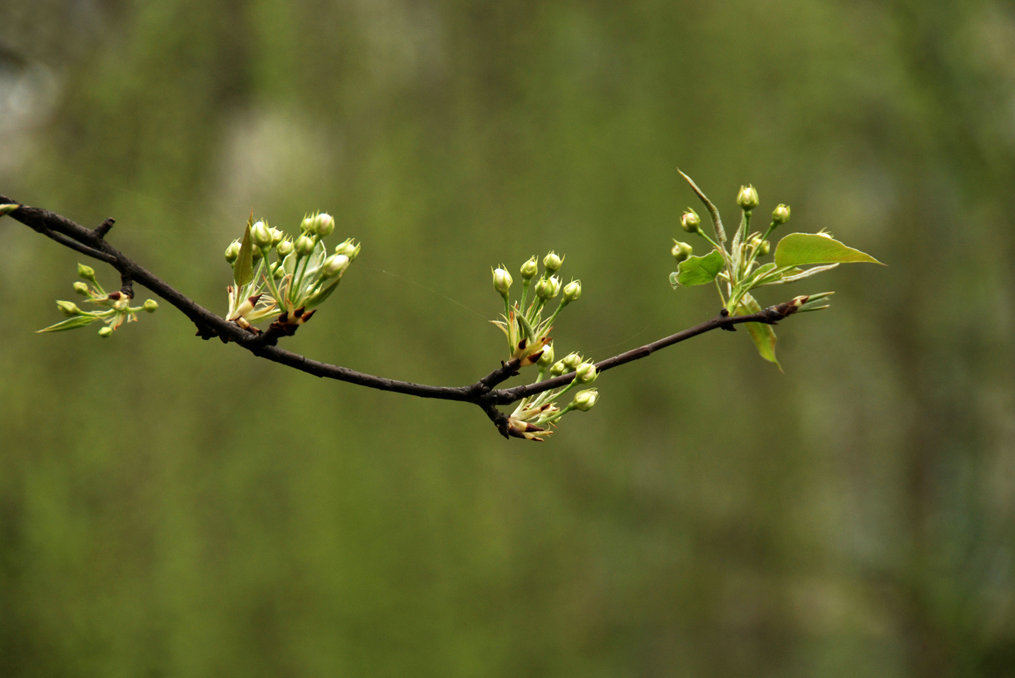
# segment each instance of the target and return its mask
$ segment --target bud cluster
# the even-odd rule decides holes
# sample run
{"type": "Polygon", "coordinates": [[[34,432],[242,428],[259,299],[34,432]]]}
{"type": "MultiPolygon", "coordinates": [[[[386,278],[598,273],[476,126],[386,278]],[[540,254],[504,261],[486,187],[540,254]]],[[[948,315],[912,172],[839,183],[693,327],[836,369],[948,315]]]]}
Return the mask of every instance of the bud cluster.
{"type": "Polygon", "coordinates": [[[225,260],[233,267],[234,283],[227,288],[229,307],[226,318],[256,332],[252,324],[266,318],[273,318],[276,324],[289,335],[313,315],[315,307],[322,303],[336,288],[350,265],[359,254],[360,246],[354,239],[348,238],[329,251],[323,240],[335,231],[335,219],[329,214],[320,212],[304,216],[297,235],[289,235],[261,220],[249,220],[242,240],[235,240],[225,249],[225,260]]]}
{"type": "Polygon", "coordinates": [[[572,411],[589,411],[596,403],[599,396],[597,388],[585,388],[592,384],[598,376],[595,364],[576,353],[572,353],[557,361],[552,361],[553,348],[551,342],[543,352],[544,358],[549,352],[549,359],[539,359],[540,373],[536,383],[543,380],[547,372],[554,377],[573,373],[574,377],[567,385],[522,399],[508,418],[508,433],[513,436],[535,441],[540,441],[553,433],[553,429],[562,417],[572,411]],[[569,403],[561,408],[557,403],[563,395],[581,386],[569,403]]]}
{"type": "Polygon", "coordinates": [[[36,332],[47,333],[81,328],[96,322],[101,322],[102,326],[97,333],[105,339],[126,322],[137,322],[137,312],[144,311],[150,313],[157,311],[158,303],[153,299],[148,299],[140,306],[131,306],[132,293],[128,291],[115,291],[108,294],[98,281],[93,267],[78,263],[77,274],[82,279],[72,284],[75,293],[84,298],[84,302],[95,306],[98,310],[83,310],[74,302],[60,300],[56,302],[57,308],[68,318],[36,332]]]}

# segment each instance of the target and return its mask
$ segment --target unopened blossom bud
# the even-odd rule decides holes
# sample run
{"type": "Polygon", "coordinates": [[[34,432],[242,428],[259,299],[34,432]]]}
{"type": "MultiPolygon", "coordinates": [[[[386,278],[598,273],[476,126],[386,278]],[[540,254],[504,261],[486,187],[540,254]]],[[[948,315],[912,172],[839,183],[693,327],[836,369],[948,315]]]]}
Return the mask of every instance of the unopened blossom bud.
{"type": "Polygon", "coordinates": [[[259,220],[253,224],[250,231],[253,244],[260,248],[270,247],[272,241],[272,237],[268,225],[263,221],[259,220]]]}
{"type": "Polygon", "coordinates": [[[565,356],[562,360],[563,364],[570,370],[574,370],[583,362],[581,356],[576,352],[572,352],[565,356]]]}
{"type": "Polygon", "coordinates": [[[569,369],[569,368],[563,359],[557,361],[552,364],[550,368],[550,372],[551,376],[560,376],[566,373],[569,369]]]}
{"type": "Polygon", "coordinates": [[[563,298],[564,302],[570,302],[578,300],[580,298],[582,290],[580,280],[573,280],[563,287],[563,298]]]}
{"type": "Polygon", "coordinates": [[[86,280],[94,281],[95,277],[95,272],[93,268],[87,265],[79,263],[77,268],[77,272],[78,276],[86,280]]]}
{"type": "Polygon", "coordinates": [[[241,249],[241,243],[235,240],[229,244],[225,250],[224,255],[227,263],[232,264],[237,260],[241,249]]]}
{"type": "Polygon", "coordinates": [[[338,277],[343,274],[350,264],[350,259],[346,256],[342,254],[334,254],[325,259],[322,268],[323,274],[328,277],[338,277]]]}
{"type": "Polygon", "coordinates": [[[557,272],[562,267],[563,257],[559,256],[555,252],[551,251],[544,257],[543,262],[544,267],[550,274],[557,272]]]}
{"type": "Polygon", "coordinates": [[[276,245],[276,252],[281,257],[287,256],[294,251],[295,247],[292,240],[288,238],[285,238],[276,245]]]}
{"type": "Polygon", "coordinates": [[[335,219],[329,214],[321,212],[315,217],[315,232],[322,237],[325,237],[331,234],[335,228],[335,219]]]}
{"type": "Polygon", "coordinates": [[[745,211],[749,212],[759,205],[759,197],[756,189],[751,185],[747,185],[745,186],[741,186],[736,199],[738,205],[745,211]]]}
{"type": "Polygon", "coordinates": [[[143,310],[149,313],[153,313],[157,310],[159,305],[156,300],[152,299],[147,299],[143,305],[143,310]]]}
{"type": "Polygon", "coordinates": [[[82,315],[83,311],[74,303],[69,301],[57,300],[56,304],[59,310],[66,316],[75,316],[82,315]]]}
{"type": "Polygon", "coordinates": [[[313,215],[308,215],[303,218],[300,225],[300,228],[303,233],[313,233],[316,226],[316,217],[313,215]]]}
{"type": "Polygon", "coordinates": [[[537,297],[543,300],[551,299],[557,296],[560,292],[562,284],[561,280],[556,275],[549,278],[543,278],[536,284],[535,289],[537,297]]]}
{"type": "Polygon", "coordinates": [[[573,401],[574,405],[574,409],[581,411],[588,411],[595,405],[598,400],[599,395],[597,389],[592,388],[580,391],[576,393],[573,401]]]}
{"type": "Polygon", "coordinates": [[[89,296],[89,289],[86,283],[80,281],[76,281],[72,286],[76,293],[82,296],[89,296]]]}
{"type": "Polygon", "coordinates": [[[549,342],[543,349],[536,363],[542,368],[550,366],[554,363],[554,350],[552,342],[549,342]]]}
{"type": "Polygon", "coordinates": [[[590,362],[582,362],[575,370],[577,382],[585,383],[589,383],[595,380],[597,376],[596,366],[590,362]]]}
{"type": "Polygon", "coordinates": [[[691,208],[687,208],[682,214],[680,218],[681,227],[688,233],[695,233],[700,232],[700,228],[701,220],[699,215],[691,208]]]}
{"type": "Polygon", "coordinates": [[[687,243],[675,240],[674,241],[674,245],[671,251],[671,253],[677,263],[684,261],[691,256],[693,249],[691,245],[687,243]]]}
{"type": "Polygon", "coordinates": [[[281,242],[284,237],[284,232],[277,228],[271,227],[269,231],[271,238],[271,246],[277,246],[281,242]]]}
{"type": "Polygon", "coordinates": [[[506,299],[508,295],[509,289],[513,282],[512,276],[506,268],[500,266],[492,270],[492,274],[493,286],[498,293],[506,299]]]}
{"type": "Polygon", "coordinates": [[[538,264],[536,256],[534,254],[522,265],[520,270],[523,280],[527,281],[532,279],[538,273],[538,264]]]}
{"type": "Polygon", "coordinates": [[[351,261],[355,260],[359,253],[362,246],[352,238],[348,238],[334,248],[334,254],[342,254],[348,257],[351,261]]]}
{"type": "Polygon", "coordinates": [[[306,234],[302,234],[297,239],[295,243],[295,248],[299,256],[306,256],[312,253],[314,249],[315,243],[314,239],[306,234]]]}
{"type": "Polygon", "coordinates": [[[98,331],[98,335],[102,338],[107,338],[111,336],[113,332],[113,328],[109,326],[102,326],[98,331]]]}
{"type": "Polygon", "coordinates": [[[772,225],[780,225],[789,221],[791,214],[790,206],[784,204],[780,204],[773,210],[772,217],[772,225]]]}

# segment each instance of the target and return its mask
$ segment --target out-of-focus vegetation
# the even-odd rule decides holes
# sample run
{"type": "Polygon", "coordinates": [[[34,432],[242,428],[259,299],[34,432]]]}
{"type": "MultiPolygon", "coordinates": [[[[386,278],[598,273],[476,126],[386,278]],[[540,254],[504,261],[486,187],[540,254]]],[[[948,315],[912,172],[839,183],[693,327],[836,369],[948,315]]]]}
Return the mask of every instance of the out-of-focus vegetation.
{"type": "MultiPolygon", "coordinates": [[[[197,300],[225,312],[230,271],[221,254],[251,213],[293,228],[306,211],[328,210],[364,250],[334,297],[287,345],[310,356],[374,373],[432,383],[467,384],[503,358],[489,266],[556,249],[583,283],[583,296],[555,331],[557,349],[601,358],[711,317],[718,303],[711,291],[670,289],[670,248],[681,210],[695,200],[674,169],[685,168],[725,211],[743,182],[760,187],[762,210],[791,203],[795,230],[827,229],[890,265],[834,271],[819,284],[839,291],[830,310],[789,319],[779,328],[782,375],[739,336],[715,332],[599,378],[600,403],[543,445],[502,440],[478,410],[322,382],[193,335],[193,327],[169,307],[104,341],[90,333],[33,334],[58,319],[51,300],[65,296],[80,257],[3,218],[0,431],[0,673],[11,676],[282,675],[881,676],[1012,675],[1015,658],[1015,374],[1012,193],[1015,177],[1015,15],[1008,2],[554,2],[137,2],[13,0],[0,26],[0,192],[92,225],[114,216],[113,242],[197,300]]],[[[761,303],[810,291],[805,282],[761,303]]]]}

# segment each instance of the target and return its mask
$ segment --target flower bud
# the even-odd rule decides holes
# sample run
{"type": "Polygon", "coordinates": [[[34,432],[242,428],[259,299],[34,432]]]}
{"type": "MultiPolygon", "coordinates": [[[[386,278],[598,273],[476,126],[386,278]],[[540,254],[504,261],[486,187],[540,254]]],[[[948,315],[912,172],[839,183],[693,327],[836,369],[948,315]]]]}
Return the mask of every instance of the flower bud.
{"type": "Polygon", "coordinates": [[[688,233],[695,233],[700,232],[700,228],[701,220],[699,215],[691,208],[687,208],[682,214],[680,218],[681,227],[688,233]]]}
{"type": "Polygon", "coordinates": [[[532,279],[538,272],[538,264],[536,256],[534,254],[522,265],[520,270],[523,280],[528,281],[532,279]]]}
{"type": "Polygon", "coordinates": [[[566,373],[569,369],[563,359],[557,361],[552,364],[550,368],[550,372],[551,376],[560,376],[566,373]]]}
{"type": "Polygon", "coordinates": [[[350,258],[343,254],[334,254],[325,259],[322,268],[323,274],[328,277],[341,277],[350,264],[350,258]]]}
{"type": "Polygon", "coordinates": [[[86,283],[79,281],[75,281],[72,286],[76,293],[82,296],[89,296],[89,289],[86,283]]]}
{"type": "Polygon", "coordinates": [[[670,252],[678,264],[691,256],[693,249],[691,245],[687,243],[675,240],[674,241],[674,245],[670,252]]]}
{"type": "Polygon", "coordinates": [[[158,304],[156,300],[152,299],[147,299],[143,305],[143,310],[149,313],[154,313],[158,308],[158,304]]]}
{"type": "Polygon", "coordinates": [[[292,240],[288,238],[286,238],[277,243],[276,247],[276,251],[279,256],[284,258],[294,251],[295,247],[292,240]]]}
{"type": "Polygon", "coordinates": [[[736,199],[738,205],[745,211],[749,212],[759,205],[759,197],[756,189],[751,185],[747,185],[745,186],[741,186],[736,199]]]}
{"type": "Polygon", "coordinates": [[[260,220],[255,222],[251,228],[251,239],[254,245],[260,248],[270,247],[272,241],[272,237],[268,226],[264,221],[260,220]]]}
{"type": "Polygon", "coordinates": [[[306,233],[313,233],[315,229],[316,225],[316,217],[313,215],[307,215],[302,219],[300,226],[301,232],[306,233]]]}
{"type": "Polygon", "coordinates": [[[241,243],[235,240],[229,244],[225,250],[224,254],[226,262],[232,265],[237,259],[241,249],[241,243]]]}
{"type": "Polygon", "coordinates": [[[789,221],[791,214],[790,206],[779,203],[773,211],[772,216],[772,225],[780,225],[789,221]]]}
{"type": "Polygon", "coordinates": [[[542,369],[552,365],[554,362],[554,351],[552,342],[546,344],[537,361],[537,363],[542,369]]]}
{"type": "Polygon", "coordinates": [[[580,280],[573,280],[563,287],[563,301],[568,303],[579,299],[582,291],[580,280]]]}
{"type": "Polygon", "coordinates": [[[566,368],[570,370],[574,370],[583,362],[581,356],[576,352],[572,352],[565,356],[562,361],[566,368]]]}
{"type": "Polygon", "coordinates": [[[598,400],[599,395],[597,389],[592,388],[580,391],[576,393],[573,401],[574,405],[574,409],[581,411],[588,411],[595,405],[598,400]]]}
{"type": "Polygon", "coordinates": [[[352,238],[348,238],[334,248],[334,254],[342,254],[348,257],[351,261],[355,260],[359,253],[362,246],[352,238]]]}
{"type": "Polygon", "coordinates": [[[113,332],[113,328],[107,325],[102,327],[98,330],[98,335],[102,338],[107,338],[111,336],[113,332]]]}
{"type": "Polygon", "coordinates": [[[277,246],[281,241],[284,237],[284,232],[277,228],[272,227],[268,229],[271,236],[271,246],[277,246]]]}
{"type": "Polygon", "coordinates": [[[551,251],[543,258],[543,264],[546,271],[552,274],[558,271],[562,267],[563,257],[559,256],[555,252],[551,251]]]}
{"type": "Polygon", "coordinates": [[[315,244],[315,242],[313,238],[306,234],[302,234],[297,239],[295,243],[295,248],[299,256],[307,256],[313,252],[315,244]]]}
{"type": "Polygon", "coordinates": [[[94,281],[95,276],[95,272],[93,268],[87,265],[79,263],[77,268],[77,272],[78,276],[86,280],[94,281]]]}
{"type": "Polygon", "coordinates": [[[506,299],[508,295],[509,289],[512,284],[513,280],[511,275],[505,267],[501,266],[492,270],[493,285],[496,291],[506,299]]]}
{"type": "Polygon", "coordinates": [[[321,212],[315,218],[315,232],[322,237],[325,237],[331,234],[335,228],[335,219],[329,214],[321,212]]]}
{"type": "Polygon", "coordinates": [[[595,380],[597,376],[597,372],[594,364],[590,362],[581,362],[575,370],[577,382],[585,383],[589,383],[595,380]]]}
{"type": "Polygon", "coordinates": [[[82,315],[83,311],[74,303],[69,301],[57,300],[56,304],[59,310],[66,316],[75,316],[82,315]]]}
{"type": "Polygon", "coordinates": [[[537,297],[543,300],[551,299],[555,297],[560,293],[562,285],[560,278],[554,275],[548,278],[543,278],[536,284],[535,289],[537,297]]]}
{"type": "Polygon", "coordinates": [[[755,249],[758,255],[763,256],[769,254],[771,246],[769,240],[763,240],[758,236],[754,236],[749,242],[749,246],[755,249]]]}

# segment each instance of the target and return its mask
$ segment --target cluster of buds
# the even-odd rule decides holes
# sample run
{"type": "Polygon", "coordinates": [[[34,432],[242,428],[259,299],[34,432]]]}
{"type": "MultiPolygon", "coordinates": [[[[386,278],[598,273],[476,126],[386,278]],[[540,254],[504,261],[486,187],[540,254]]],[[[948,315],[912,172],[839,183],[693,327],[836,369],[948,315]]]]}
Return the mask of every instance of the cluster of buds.
{"type": "Polygon", "coordinates": [[[510,289],[514,281],[511,273],[502,265],[492,269],[492,279],[494,288],[504,300],[505,309],[501,320],[491,321],[506,334],[509,347],[509,358],[520,360],[520,366],[532,365],[539,361],[549,343],[553,324],[563,308],[581,297],[581,282],[575,279],[564,285],[558,273],[563,264],[563,257],[552,251],[542,258],[543,271],[540,275],[538,258],[534,255],[521,265],[522,293],[520,299],[514,302],[510,301],[510,289]],[[552,314],[543,319],[543,313],[548,303],[557,297],[561,297],[552,314]]]}
{"type": "Polygon", "coordinates": [[[126,291],[106,292],[96,278],[94,268],[83,264],[78,264],[78,276],[83,279],[73,283],[73,290],[88,303],[101,310],[83,310],[74,302],[62,300],[56,302],[58,309],[68,318],[38,331],[40,333],[56,332],[80,328],[99,321],[103,324],[98,331],[99,336],[105,338],[109,336],[126,322],[136,322],[138,312],[143,311],[151,313],[157,311],[158,305],[154,299],[149,299],[139,306],[130,306],[132,295],[126,291]]]}
{"type": "Polygon", "coordinates": [[[522,399],[508,418],[508,435],[540,442],[547,436],[553,433],[553,429],[562,417],[572,411],[589,411],[596,403],[599,397],[597,388],[588,388],[596,379],[598,375],[595,364],[576,353],[572,353],[554,362],[553,344],[548,342],[536,363],[540,371],[536,383],[548,377],[559,377],[573,372],[574,377],[567,385],[522,399]],[[567,405],[560,407],[557,403],[564,395],[579,387],[567,405]]]}
{"type": "Polygon", "coordinates": [[[235,240],[225,249],[225,259],[233,268],[235,283],[227,288],[229,305],[227,319],[255,332],[253,323],[268,318],[274,319],[273,325],[290,335],[298,326],[309,320],[315,310],[337,287],[347,269],[359,254],[360,245],[349,237],[330,251],[323,240],[335,230],[335,219],[325,212],[305,216],[301,223],[299,235],[291,236],[261,220],[255,222],[250,217],[242,240],[235,240]]]}

